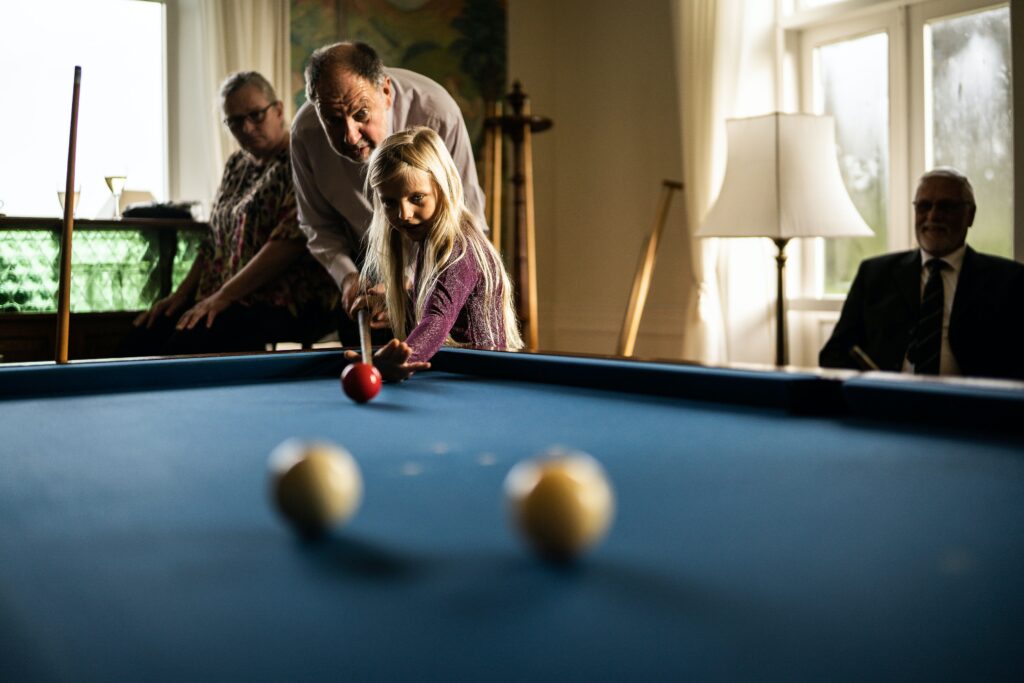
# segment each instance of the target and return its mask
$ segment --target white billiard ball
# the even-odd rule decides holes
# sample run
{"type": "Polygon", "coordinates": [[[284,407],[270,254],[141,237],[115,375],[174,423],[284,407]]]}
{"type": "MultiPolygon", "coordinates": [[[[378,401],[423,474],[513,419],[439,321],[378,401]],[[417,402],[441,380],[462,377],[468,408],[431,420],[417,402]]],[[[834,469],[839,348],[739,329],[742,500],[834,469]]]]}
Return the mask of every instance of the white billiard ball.
{"type": "Polygon", "coordinates": [[[579,451],[551,451],[541,457],[523,461],[515,465],[506,476],[504,489],[513,523],[534,549],[546,558],[563,561],[574,557],[599,541],[606,533],[614,517],[615,496],[603,467],[592,457],[579,451]]]}
{"type": "Polygon", "coordinates": [[[333,526],[343,524],[353,516],[361,503],[363,491],[363,481],[357,462],[347,450],[337,445],[326,442],[307,442],[290,438],[275,448],[270,455],[269,466],[271,481],[271,496],[280,514],[301,532],[308,535],[321,534],[333,526]]]}

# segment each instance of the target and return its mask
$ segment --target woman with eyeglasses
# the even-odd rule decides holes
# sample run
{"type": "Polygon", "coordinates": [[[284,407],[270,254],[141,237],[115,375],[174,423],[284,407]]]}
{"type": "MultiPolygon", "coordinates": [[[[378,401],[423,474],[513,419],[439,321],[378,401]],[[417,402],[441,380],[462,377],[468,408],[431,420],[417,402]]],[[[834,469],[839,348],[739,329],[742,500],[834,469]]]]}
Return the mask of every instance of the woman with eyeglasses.
{"type": "Polygon", "coordinates": [[[337,302],[337,290],[327,273],[308,252],[305,237],[298,226],[289,150],[289,132],[282,106],[269,82],[256,71],[234,73],[224,81],[220,92],[225,124],[242,148],[229,157],[210,215],[210,230],[188,275],[171,295],[158,301],[134,320],[135,330],[123,346],[124,355],[155,355],[263,350],[268,343],[284,341],[313,341],[332,331],[334,323],[330,312],[337,302]]]}

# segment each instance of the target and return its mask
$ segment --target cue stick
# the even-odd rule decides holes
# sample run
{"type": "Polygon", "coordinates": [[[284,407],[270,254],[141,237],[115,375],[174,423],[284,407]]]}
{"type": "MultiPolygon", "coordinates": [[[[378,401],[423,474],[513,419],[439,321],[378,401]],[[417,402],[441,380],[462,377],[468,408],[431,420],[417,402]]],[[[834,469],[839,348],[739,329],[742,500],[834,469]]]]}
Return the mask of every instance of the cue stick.
{"type": "Polygon", "coordinates": [[[875,363],[867,353],[858,345],[854,345],[850,350],[850,354],[858,364],[862,370],[871,370],[876,371],[880,370],[879,366],[875,363]]]}
{"type": "Polygon", "coordinates": [[[365,308],[359,310],[357,313],[360,337],[362,361],[364,363],[372,365],[372,357],[369,324],[367,320],[367,311],[365,308]]]}
{"type": "Polygon", "coordinates": [[[81,80],[81,67],[75,65],[70,130],[69,147],[67,164],[63,227],[61,239],[59,277],[58,282],[56,360],[57,364],[66,364],[68,360],[68,348],[70,313],[70,297],[73,227],[75,202],[74,183],[79,103],[81,80]]]}
{"type": "Polygon", "coordinates": [[[682,190],[683,186],[679,181],[662,180],[663,190],[656,215],[656,219],[637,267],[628,304],[619,339],[617,354],[624,356],[632,356],[640,322],[644,309],[657,254],[658,248],[674,190],[682,190]]]}

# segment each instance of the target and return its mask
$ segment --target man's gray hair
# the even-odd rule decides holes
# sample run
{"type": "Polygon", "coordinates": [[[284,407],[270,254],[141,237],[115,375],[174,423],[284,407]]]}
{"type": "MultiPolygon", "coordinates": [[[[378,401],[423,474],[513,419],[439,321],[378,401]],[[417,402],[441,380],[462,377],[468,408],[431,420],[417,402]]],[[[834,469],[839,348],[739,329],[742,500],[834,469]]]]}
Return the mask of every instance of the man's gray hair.
{"type": "Polygon", "coordinates": [[[233,94],[244,87],[249,86],[253,86],[259,89],[259,90],[269,102],[276,102],[278,98],[273,87],[266,78],[256,71],[238,71],[228,76],[222,83],[220,87],[220,96],[222,104],[233,94]]]}
{"type": "Polygon", "coordinates": [[[919,180],[919,185],[928,179],[935,178],[941,178],[957,182],[961,188],[961,200],[976,206],[974,195],[973,188],[969,180],[963,173],[952,167],[938,167],[923,174],[919,180]]]}
{"type": "Polygon", "coordinates": [[[381,58],[374,49],[365,43],[357,41],[353,42],[346,41],[336,43],[319,48],[312,53],[304,71],[307,100],[314,102],[318,99],[317,87],[325,72],[340,69],[348,72],[371,83],[378,88],[382,86],[386,76],[381,58]]]}

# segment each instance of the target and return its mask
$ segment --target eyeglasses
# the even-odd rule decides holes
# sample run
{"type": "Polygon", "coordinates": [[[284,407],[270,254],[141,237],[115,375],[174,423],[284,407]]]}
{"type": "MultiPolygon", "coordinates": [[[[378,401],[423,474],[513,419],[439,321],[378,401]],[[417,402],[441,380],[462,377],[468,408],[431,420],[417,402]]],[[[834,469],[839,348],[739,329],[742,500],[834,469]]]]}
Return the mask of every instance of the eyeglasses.
{"type": "Polygon", "coordinates": [[[916,212],[922,214],[927,214],[934,208],[941,213],[949,213],[954,211],[965,205],[970,203],[962,200],[941,200],[934,202],[927,200],[922,200],[913,203],[916,212]]]}
{"type": "Polygon", "coordinates": [[[230,129],[235,130],[242,128],[246,120],[256,125],[263,122],[269,109],[279,102],[275,101],[268,104],[265,108],[255,110],[244,114],[228,117],[223,119],[223,123],[230,129]]]}

